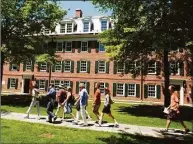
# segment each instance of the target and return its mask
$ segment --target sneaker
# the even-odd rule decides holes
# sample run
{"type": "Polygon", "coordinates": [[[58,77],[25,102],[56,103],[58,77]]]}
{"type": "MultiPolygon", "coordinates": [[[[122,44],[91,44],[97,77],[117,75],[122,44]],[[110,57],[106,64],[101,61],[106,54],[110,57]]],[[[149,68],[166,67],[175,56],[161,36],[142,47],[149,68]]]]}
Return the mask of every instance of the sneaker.
{"type": "Polygon", "coordinates": [[[29,115],[27,115],[23,118],[25,119],[29,119],[29,115]]]}
{"type": "Polygon", "coordinates": [[[52,123],[52,120],[47,120],[46,122],[52,123]]]}
{"type": "Polygon", "coordinates": [[[35,119],[40,120],[40,116],[39,116],[35,119]]]}
{"type": "Polygon", "coordinates": [[[90,121],[93,119],[91,118],[86,119],[89,121],[90,121]]]}
{"type": "Polygon", "coordinates": [[[191,131],[189,129],[185,129],[184,133],[186,134],[191,131]]]}
{"type": "Polygon", "coordinates": [[[87,124],[82,124],[84,125],[80,125],[80,127],[85,127],[89,125],[87,124]]]}
{"type": "Polygon", "coordinates": [[[100,122],[98,120],[94,122],[97,124],[100,122]]]}
{"type": "Polygon", "coordinates": [[[57,116],[56,116],[53,118],[54,122],[57,118],[57,116]]]}
{"type": "Polygon", "coordinates": [[[162,129],[159,131],[164,132],[168,132],[168,129],[162,129]]]}
{"type": "Polygon", "coordinates": [[[73,120],[72,124],[77,125],[78,125],[78,122],[74,121],[73,120]]]}
{"type": "Polygon", "coordinates": [[[117,128],[120,126],[118,125],[120,124],[116,123],[115,122],[114,127],[118,127],[117,128]]]}

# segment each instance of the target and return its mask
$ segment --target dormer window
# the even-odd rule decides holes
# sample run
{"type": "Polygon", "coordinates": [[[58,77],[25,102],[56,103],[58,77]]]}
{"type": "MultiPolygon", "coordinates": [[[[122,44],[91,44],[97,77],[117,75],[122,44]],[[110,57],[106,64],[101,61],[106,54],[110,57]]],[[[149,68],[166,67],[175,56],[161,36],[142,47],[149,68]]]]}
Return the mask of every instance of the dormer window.
{"type": "Polygon", "coordinates": [[[89,32],[89,21],[84,21],[83,24],[84,25],[83,32],[89,32]]]}
{"type": "Polygon", "coordinates": [[[67,23],[62,23],[60,26],[60,33],[72,33],[74,28],[73,25],[74,27],[74,23],[70,22],[65,22],[67,23]]]}
{"type": "Polygon", "coordinates": [[[101,31],[103,31],[107,30],[107,20],[101,20],[101,31]]]}
{"type": "Polygon", "coordinates": [[[71,33],[72,31],[72,23],[67,23],[67,33],[71,33]]]}

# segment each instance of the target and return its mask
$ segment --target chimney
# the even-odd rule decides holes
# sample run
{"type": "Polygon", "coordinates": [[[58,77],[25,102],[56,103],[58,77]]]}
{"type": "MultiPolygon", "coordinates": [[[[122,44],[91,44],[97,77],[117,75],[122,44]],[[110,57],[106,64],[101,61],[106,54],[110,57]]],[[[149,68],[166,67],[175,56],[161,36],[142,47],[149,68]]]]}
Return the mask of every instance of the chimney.
{"type": "Polygon", "coordinates": [[[76,17],[81,18],[83,13],[82,14],[82,10],[80,9],[76,9],[75,15],[76,17]]]}

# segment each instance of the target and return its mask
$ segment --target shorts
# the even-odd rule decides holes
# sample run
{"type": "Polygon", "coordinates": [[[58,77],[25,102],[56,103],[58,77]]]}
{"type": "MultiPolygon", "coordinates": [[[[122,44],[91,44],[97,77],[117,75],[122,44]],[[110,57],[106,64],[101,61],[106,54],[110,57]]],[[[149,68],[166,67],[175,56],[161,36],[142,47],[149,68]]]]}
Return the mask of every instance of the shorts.
{"type": "Polygon", "coordinates": [[[111,113],[111,109],[110,111],[111,106],[109,105],[106,106],[105,105],[102,111],[102,113],[110,114],[111,113]]]}
{"type": "Polygon", "coordinates": [[[95,105],[97,104],[93,105],[93,112],[98,112],[100,107],[100,104],[95,105]]]}
{"type": "Polygon", "coordinates": [[[181,115],[180,113],[177,113],[177,111],[171,110],[170,111],[167,117],[168,120],[182,120],[181,115]]]}

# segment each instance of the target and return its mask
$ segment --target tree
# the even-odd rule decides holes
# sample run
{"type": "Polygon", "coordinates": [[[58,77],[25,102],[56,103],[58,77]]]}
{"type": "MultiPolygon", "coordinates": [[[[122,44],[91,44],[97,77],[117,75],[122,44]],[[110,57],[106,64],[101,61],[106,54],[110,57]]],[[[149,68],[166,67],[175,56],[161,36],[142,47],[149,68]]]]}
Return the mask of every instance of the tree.
{"type": "Polygon", "coordinates": [[[34,60],[36,56],[44,53],[44,51],[41,51],[42,43],[48,38],[44,34],[44,30],[47,29],[54,31],[56,26],[62,19],[66,15],[66,11],[61,9],[57,4],[56,1],[38,0],[34,1],[16,0],[6,0],[1,2],[1,15],[2,19],[1,23],[1,34],[2,38],[1,40],[2,44],[1,49],[1,77],[3,74],[3,65],[5,61],[10,62],[18,63],[29,60],[34,60]]]}
{"type": "Polygon", "coordinates": [[[157,59],[163,57],[162,59],[164,67],[165,90],[164,93],[165,97],[164,106],[167,107],[170,102],[170,97],[169,92],[167,88],[169,85],[169,66],[168,57],[169,51],[174,50],[178,48],[185,48],[189,42],[192,42],[193,38],[193,17],[191,14],[193,11],[193,1],[189,0],[136,0],[118,0],[114,1],[110,0],[93,0],[93,2],[96,6],[100,6],[102,10],[106,10],[111,9],[113,12],[113,17],[115,20],[115,24],[114,29],[102,34],[99,36],[100,40],[105,46],[107,53],[117,59],[138,59],[140,55],[146,56],[152,54],[152,50],[153,48],[156,52],[157,59]]]}

